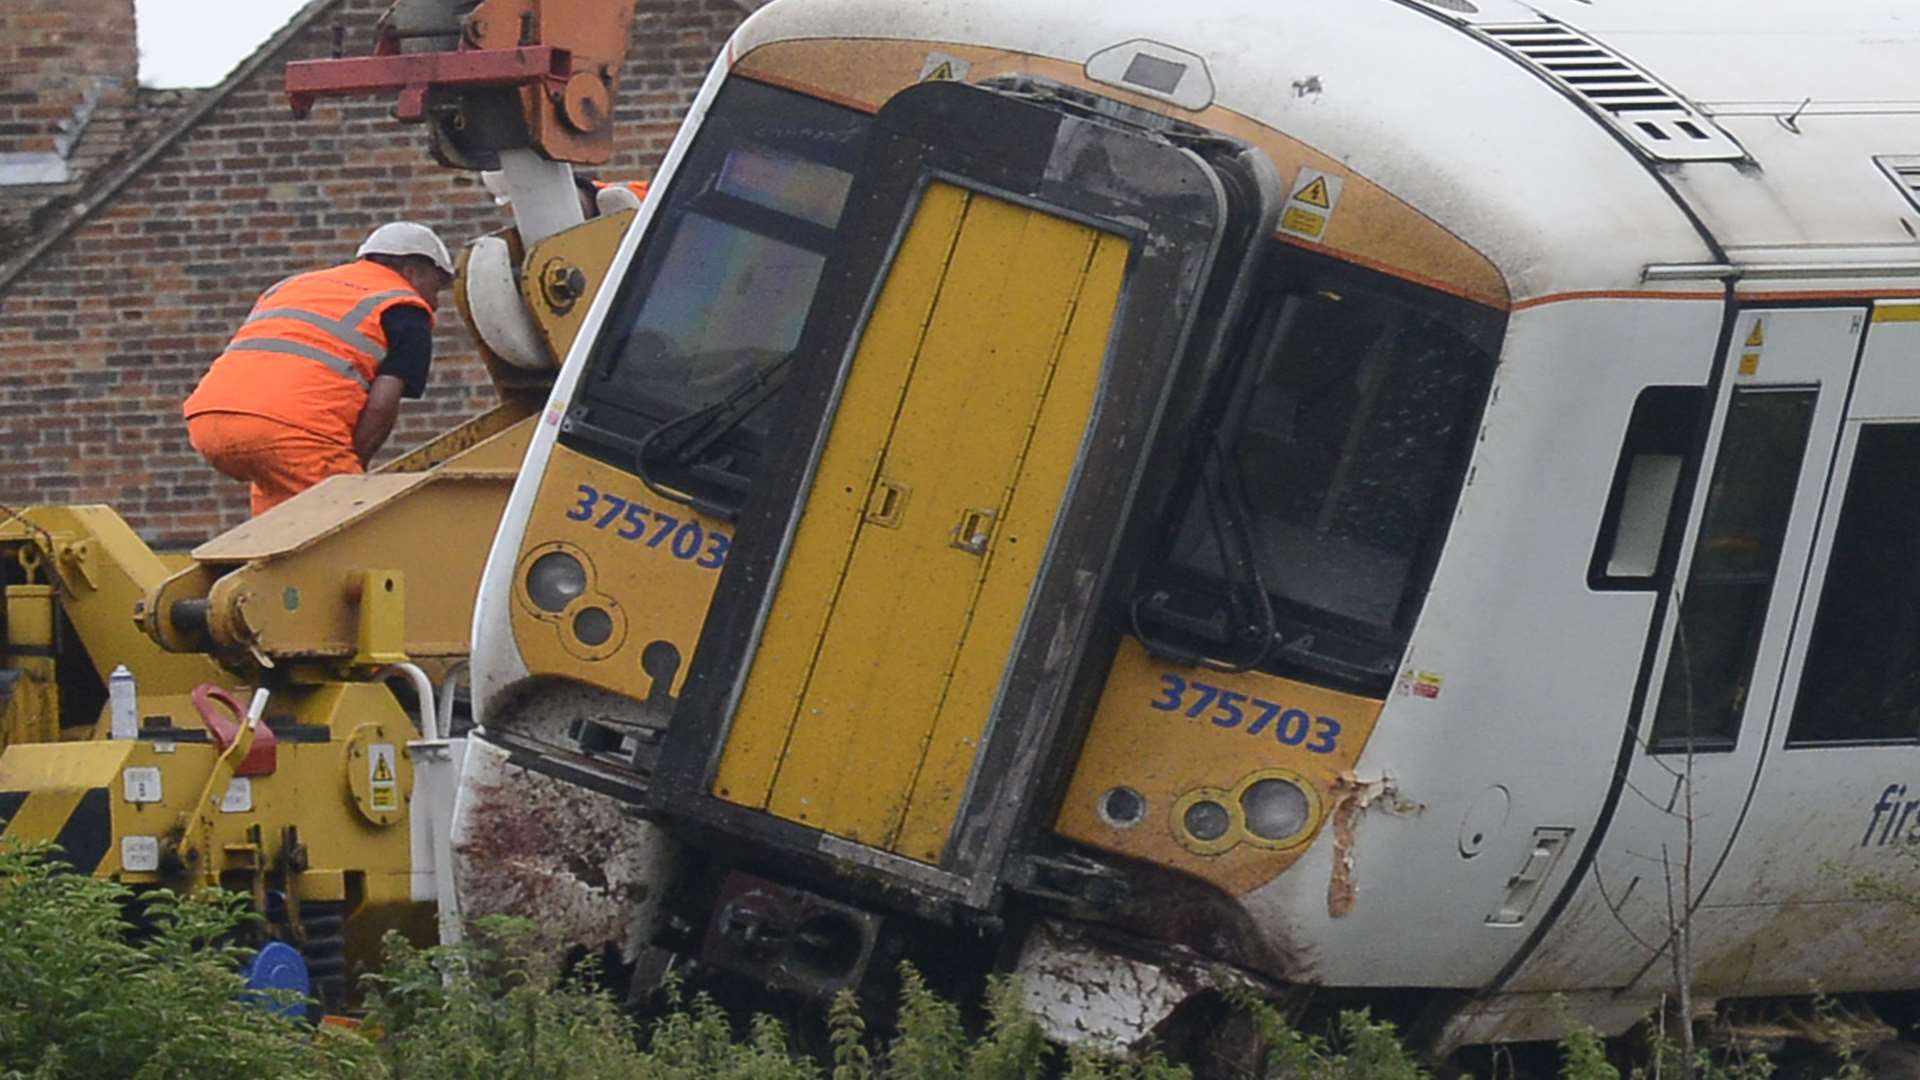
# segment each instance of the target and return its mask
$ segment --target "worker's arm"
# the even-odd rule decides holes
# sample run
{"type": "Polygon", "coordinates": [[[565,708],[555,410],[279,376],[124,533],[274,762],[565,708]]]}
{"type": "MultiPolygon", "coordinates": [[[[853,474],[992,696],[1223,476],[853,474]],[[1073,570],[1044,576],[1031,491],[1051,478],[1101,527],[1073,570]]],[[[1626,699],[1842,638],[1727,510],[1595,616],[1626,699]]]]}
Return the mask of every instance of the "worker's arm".
{"type": "Polygon", "coordinates": [[[370,464],[373,457],[385,443],[396,422],[405,386],[403,379],[388,375],[379,375],[373,380],[367,403],[356,424],[353,440],[354,450],[364,466],[370,464]]]}
{"type": "Polygon", "coordinates": [[[356,425],[354,447],[363,464],[368,465],[389,436],[396,421],[401,399],[418,399],[424,395],[432,356],[432,320],[426,309],[410,305],[397,305],[382,313],[381,324],[388,341],[388,350],[377,371],[366,407],[356,425]]]}

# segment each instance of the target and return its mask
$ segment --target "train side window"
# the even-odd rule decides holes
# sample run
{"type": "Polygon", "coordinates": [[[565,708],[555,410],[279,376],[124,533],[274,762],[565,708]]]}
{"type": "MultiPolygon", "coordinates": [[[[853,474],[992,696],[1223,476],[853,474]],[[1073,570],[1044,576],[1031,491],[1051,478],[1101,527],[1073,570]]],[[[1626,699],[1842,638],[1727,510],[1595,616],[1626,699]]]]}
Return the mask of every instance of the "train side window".
{"type": "Polygon", "coordinates": [[[1655,752],[1731,750],[1738,735],[1790,514],[1817,396],[1812,388],[1752,388],[1733,391],[1680,610],[1679,622],[1651,731],[1655,752]]]}
{"type": "Polygon", "coordinates": [[[1881,424],[1862,428],[1835,536],[1788,734],[1788,745],[1913,741],[1920,736],[1920,668],[1914,663],[1920,651],[1920,501],[1912,497],[1913,478],[1920,467],[1920,424],[1881,424]]]}
{"type": "Polygon", "coordinates": [[[1704,388],[1684,386],[1651,386],[1640,391],[1624,438],[1589,572],[1589,586],[1597,590],[1633,590],[1658,588],[1661,567],[1676,535],[1675,500],[1707,398],[1704,388]]]}

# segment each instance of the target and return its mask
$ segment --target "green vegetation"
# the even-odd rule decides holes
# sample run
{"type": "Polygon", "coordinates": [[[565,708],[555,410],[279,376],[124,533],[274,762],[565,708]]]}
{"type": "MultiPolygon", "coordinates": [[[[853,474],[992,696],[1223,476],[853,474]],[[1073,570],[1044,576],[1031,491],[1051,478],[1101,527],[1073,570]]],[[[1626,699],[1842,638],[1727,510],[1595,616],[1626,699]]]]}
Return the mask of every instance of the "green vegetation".
{"type": "MultiPolygon", "coordinates": [[[[592,971],[563,971],[527,924],[488,922],[461,946],[420,949],[391,938],[383,972],[365,979],[366,1016],[359,1032],[312,1026],[268,1010],[237,973],[249,950],[235,943],[253,927],[242,896],[205,894],[184,901],[163,893],[143,896],[139,929],[127,917],[135,898],[119,885],[64,873],[44,849],[0,848],[0,1080],[339,1078],[357,1080],[628,1080],[1009,1080],[1057,1076],[1072,1080],[1176,1080],[1193,1074],[1159,1055],[1120,1060],[1050,1046],[1011,979],[991,982],[978,1030],[971,1030],[958,1006],[934,993],[911,967],[903,967],[895,1030],[884,1040],[869,1032],[858,1001],[843,993],[827,1016],[828,1063],[796,1050],[787,1030],[772,1017],[758,1016],[743,1029],[713,1000],[668,981],[661,1018],[639,1026],[597,982],[592,971]]],[[[1403,1045],[1392,1025],[1361,1011],[1344,1012],[1327,1036],[1303,1033],[1261,998],[1236,992],[1229,1003],[1252,1019],[1266,1051],[1258,1076],[1296,1080],[1427,1080],[1433,1074],[1403,1045]]],[[[1655,1038],[1627,1077],[1698,1077],[1704,1080],[1766,1080],[1774,1071],[1764,1056],[1731,1062],[1701,1054],[1690,1071],[1677,1044],[1655,1038]]],[[[1560,1046],[1558,1073],[1562,1080],[1622,1080],[1623,1074],[1596,1033],[1576,1030],[1560,1046]]],[[[1863,1071],[1843,1054],[1837,1080],[1863,1080],[1863,1071]]]]}
{"type": "Polygon", "coordinates": [[[133,936],[122,910],[132,898],[116,884],[68,874],[41,851],[0,848],[0,1079],[18,1080],[206,1078],[317,1077],[378,1074],[353,1072],[360,1048],[313,1035],[312,1030],[247,1000],[238,967],[245,951],[225,943],[242,917],[239,897],[179,901],[164,893],[149,898],[144,909],[149,931],[133,936]]]}

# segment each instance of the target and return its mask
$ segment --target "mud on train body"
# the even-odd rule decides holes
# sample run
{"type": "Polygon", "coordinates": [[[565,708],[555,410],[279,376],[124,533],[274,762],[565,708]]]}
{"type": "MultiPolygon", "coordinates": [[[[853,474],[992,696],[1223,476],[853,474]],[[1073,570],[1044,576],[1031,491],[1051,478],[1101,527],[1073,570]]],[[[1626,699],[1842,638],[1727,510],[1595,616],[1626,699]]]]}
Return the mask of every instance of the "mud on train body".
{"type": "Polygon", "coordinates": [[[476,739],[458,821],[468,909],[521,911],[631,958],[662,948],[813,994],[855,984],[904,944],[952,942],[1021,973],[1041,1015],[1072,1037],[1133,1041],[1222,974],[1261,987],[1420,992],[1441,1046],[1554,1036],[1569,1017],[1619,1032],[1670,987],[1671,910],[1688,910],[1698,1002],[1913,990],[1920,924],[1851,890],[1859,875],[1906,873],[1896,843],[1920,832],[1919,515],[1907,489],[1920,452],[1920,113],[1911,81],[1920,35],[1884,5],[1585,2],[1054,4],[779,0],[740,29],[695,105],[561,375],[492,553],[475,622],[476,739]]]}

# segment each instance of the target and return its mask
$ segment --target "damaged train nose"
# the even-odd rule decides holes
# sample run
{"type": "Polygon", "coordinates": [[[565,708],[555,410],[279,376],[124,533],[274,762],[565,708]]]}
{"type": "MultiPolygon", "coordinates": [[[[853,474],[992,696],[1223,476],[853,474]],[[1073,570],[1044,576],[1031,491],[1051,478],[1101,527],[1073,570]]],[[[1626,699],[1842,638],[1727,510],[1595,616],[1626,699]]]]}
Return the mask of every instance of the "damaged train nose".
{"type": "Polygon", "coordinates": [[[480,738],[473,740],[454,817],[453,838],[456,880],[466,918],[499,914],[536,915],[542,933],[569,945],[635,962],[650,942],[660,916],[661,902],[677,872],[679,847],[665,829],[631,816],[629,803],[517,762],[513,752],[480,738]]]}

